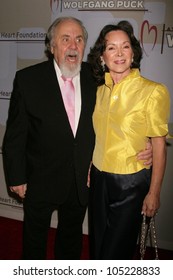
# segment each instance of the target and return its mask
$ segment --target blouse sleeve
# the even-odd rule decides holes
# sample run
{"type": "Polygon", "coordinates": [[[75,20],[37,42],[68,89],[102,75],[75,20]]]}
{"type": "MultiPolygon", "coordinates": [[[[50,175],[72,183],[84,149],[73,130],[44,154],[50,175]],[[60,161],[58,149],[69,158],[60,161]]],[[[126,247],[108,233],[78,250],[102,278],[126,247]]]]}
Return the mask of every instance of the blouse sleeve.
{"type": "Polygon", "coordinates": [[[149,137],[166,136],[168,133],[168,124],[170,113],[170,96],[166,86],[162,84],[156,84],[156,85],[150,96],[148,103],[146,115],[147,121],[147,129],[146,136],[149,137]]]}

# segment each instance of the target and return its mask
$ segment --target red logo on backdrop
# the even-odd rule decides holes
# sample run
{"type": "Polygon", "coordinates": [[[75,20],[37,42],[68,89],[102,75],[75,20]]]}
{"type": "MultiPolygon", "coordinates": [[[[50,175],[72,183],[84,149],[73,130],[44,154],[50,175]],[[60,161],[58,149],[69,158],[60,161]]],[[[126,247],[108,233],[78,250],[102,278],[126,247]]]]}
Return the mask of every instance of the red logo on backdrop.
{"type": "Polygon", "coordinates": [[[149,22],[146,20],[142,23],[141,32],[141,41],[142,47],[146,55],[148,56],[148,55],[144,47],[144,32],[145,34],[147,31],[148,36],[152,35],[152,37],[154,33],[154,38],[152,48],[151,50],[153,50],[155,46],[157,39],[157,27],[153,25],[150,26],[149,22]]]}

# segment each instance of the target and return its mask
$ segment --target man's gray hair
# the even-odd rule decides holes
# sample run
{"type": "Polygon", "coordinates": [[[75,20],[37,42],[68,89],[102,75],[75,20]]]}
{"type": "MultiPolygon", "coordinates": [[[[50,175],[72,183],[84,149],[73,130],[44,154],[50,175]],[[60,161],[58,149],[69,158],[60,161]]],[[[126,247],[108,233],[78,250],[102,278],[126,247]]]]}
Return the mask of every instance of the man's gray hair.
{"type": "Polygon", "coordinates": [[[45,53],[49,58],[52,57],[51,49],[52,43],[54,36],[56,27],[61,23],[67,21],[73,21],[77,23],[81,27],[83,32],[84,40],[85,45],[86,45],[88,37],[88,33],[82,21],[74,17],[59,17],[52,23],[47,32],[45,40],[45,47],[46,45],[45,53]]]}

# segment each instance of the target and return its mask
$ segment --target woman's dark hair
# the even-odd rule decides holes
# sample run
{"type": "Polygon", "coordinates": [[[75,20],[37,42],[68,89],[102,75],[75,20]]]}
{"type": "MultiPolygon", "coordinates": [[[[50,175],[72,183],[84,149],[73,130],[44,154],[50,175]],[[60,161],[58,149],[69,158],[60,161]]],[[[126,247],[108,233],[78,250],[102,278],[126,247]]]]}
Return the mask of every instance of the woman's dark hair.
{"type": "Polygon", "coordinates": [[[104,77],[105,71],[109,72],[105,64],[105,70],[103,70],[103,68],[101,64],[101,60],[100,58],[105,50],[106,46],[106,42],[105,38],[108,33],[112,31],[115,31],[120,30],[125,32],[128,36],[129,37],[131,46],[134,54],[133,59],[133,61],[131,65],[131,68],[136,68],[140,69],[140,62],[142,58],[142,49],[139,42],[134,35],[133,27],[132,26],[129,22],[124,20],[125,21],[121,21],[116,25],[112,24],[104,26],[99,35],[93,47],[91,49],[90,47],[90,52],[88,55],[88,61],[91,65],[93,70],[93,74],[95,78],[98,85],[100,85],[104,83],[104,77]]]}

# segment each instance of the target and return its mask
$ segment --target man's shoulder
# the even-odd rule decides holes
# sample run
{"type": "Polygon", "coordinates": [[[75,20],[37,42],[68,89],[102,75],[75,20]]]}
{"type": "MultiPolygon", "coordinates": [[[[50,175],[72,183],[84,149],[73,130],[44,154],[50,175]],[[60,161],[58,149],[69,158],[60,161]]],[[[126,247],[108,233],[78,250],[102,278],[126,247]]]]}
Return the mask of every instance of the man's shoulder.
{"type": "Polygon", "coordinates": [[[36,64],[30,65],[24,68],[17,71],[18,74],[24,74],[30,72],[34,72],[32,73],[39,71],[40,71],[48,67],[49,64],[50,66],[51,62],[46,60],[46,61],[41,62],[36,64]]]}
{"type": "Polygon", "coordinates": [[[84,62],[84,60],[81,65],[81,70],[84,71],[82,70],[86,71],[90,71],[91,73],[91,66],[88,62],[84,62]]]}
{"type": "Polygon", "coordinates": [[[93,75],[91,65],[90,64],[86,62],[82,62],[81,67],[81,75],[86,77],[87,79],[87,77],[91,79],[93,79],[93,75]]]}
{"type": "Polygon", "coordinates": [[[85,86],[88,87],[88,85],[91,89],[92,87],[95,92],[96,90],[96,82],[93,75],[92,69],[90,64],[86,62],[82,62],[81,69],[81,79],[84,84],[85,82],[85,86]]]}

